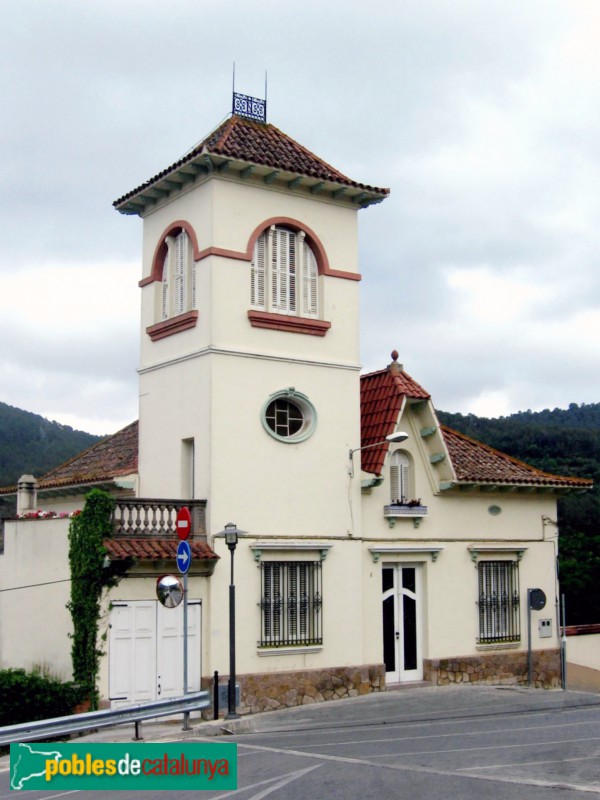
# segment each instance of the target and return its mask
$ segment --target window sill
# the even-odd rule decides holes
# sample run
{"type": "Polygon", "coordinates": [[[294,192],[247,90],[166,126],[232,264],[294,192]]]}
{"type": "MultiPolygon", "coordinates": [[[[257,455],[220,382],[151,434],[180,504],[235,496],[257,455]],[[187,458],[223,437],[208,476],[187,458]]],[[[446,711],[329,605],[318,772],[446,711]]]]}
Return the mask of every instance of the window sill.
{"type": "Polygon", "coordinates": [[[248,310],[248,317],[252,327],[263,328],[294,333],[299,333],[324,337],[331,326],[330,322],[316,319],[285,315],[253,310],[248,310]]]}
{"type": "Polygon", "coordinates": [[[492,651],[512,649],[518,649],[521,645],[520,641],[515,642],[496,643],[484,644],[476,644],[476,651],[492,651]]]}
{"type": "Polygon", "coordinates": [[[194,310],[160,322],[146,328],[146,332],[150,337],[153,342],[161,339],[195,327],[197,323],[198,315],[198,311],[194,310]]]}
{"type": "Polygon", "coordinates": [[[411,506],[396,504],[384,505],[384,516],[388,521],[389,526],[393,528],[397,519],[408,518],[412,519],[416,529],[419,525],[422,518],[428,516],[428,510],[426,506],[411,506]]]}
{"type": "Polygon", "coordinates": [[[303,654],[310,654],[322,652],[322,645],[310,646],[304,646],[300,645],[296,646],[279,647],[275,646],[266,648],[257,648],[257,655],[261,657],[268,656],[273,656],[303,654]]]}

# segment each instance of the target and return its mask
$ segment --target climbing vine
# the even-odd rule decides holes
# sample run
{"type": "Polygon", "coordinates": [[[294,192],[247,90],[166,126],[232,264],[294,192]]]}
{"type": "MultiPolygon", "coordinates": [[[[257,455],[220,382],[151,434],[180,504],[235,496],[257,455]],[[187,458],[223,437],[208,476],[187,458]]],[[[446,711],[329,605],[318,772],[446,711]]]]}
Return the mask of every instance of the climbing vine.
{"type": "Polygon", "coordinates": [[[86,691],[93,709],[97,708],[98,694],[96,684],[102,652],[98,647],[98,630],[101,607],[102,594],[105,589],[116,585],[129,564],[121,562],[106,564],[107,551],[103,542],[112,533],[111,520],[115,502],[108,493],[94,488],[86,497],[86,502],[81,514],[72,519],[69,530],[69,558],[71,577],[71,592],[68,607],[73,621],[72,646],[73,679],[86,691]]]}

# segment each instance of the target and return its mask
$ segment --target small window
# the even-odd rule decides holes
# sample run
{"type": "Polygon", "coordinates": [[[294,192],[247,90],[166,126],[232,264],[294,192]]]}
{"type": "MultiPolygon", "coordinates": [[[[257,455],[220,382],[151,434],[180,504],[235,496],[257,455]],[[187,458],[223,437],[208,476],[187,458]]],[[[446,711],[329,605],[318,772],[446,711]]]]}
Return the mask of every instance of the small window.
{"type": "Polygon", "coordinates": [[[410,485],[410,464],[408,455],[401,450],[397,450],[392,453],[390,463],[390,500],[392,504],[405,504],[413,499],[413,492],[410,485]]]}
{"type": "Polygon", "coordinates": [[[261,634],[259,646],[266,647],[272,646],[315,645],[322,645],[322,611],[321,562],[273,562],[261,562],[261,634]]]}
{"type": "Polygon", "coordinates": [[[306,241],[304,231],[295,231],[282,227],[273,226],[260,235],[254,247],[251,269],[251,304],[252,308],[267,312],[305,317],[318,317],[318,270],[315,255],[306,241]]]}
{"type": "Polygon", "coordinates": [[[195,272],[190,241],[187,231],[181,229],[177,235],[170,235],[165,238],[166,247],[163,264],[161,288],[161,300],[160,319],[165,320],[182,314],[196,308],[195,285],[195,272]]]}
{"type": "Polygon", "coordinates": [[[297,443],[305,440],[314,432],[316,425],[316,412],[314,407],[305,395],[291,388],[272,394],[262,408],[261,419],[264,429],[277,440],[288,443],[297,443]]]}
{"type": "Polygon", "coordinates": [[[520,641],[520,607],[518,561],[480,561],[478,565],[479,593],[479,644],[491,643],[514,642],[520,641]]]}

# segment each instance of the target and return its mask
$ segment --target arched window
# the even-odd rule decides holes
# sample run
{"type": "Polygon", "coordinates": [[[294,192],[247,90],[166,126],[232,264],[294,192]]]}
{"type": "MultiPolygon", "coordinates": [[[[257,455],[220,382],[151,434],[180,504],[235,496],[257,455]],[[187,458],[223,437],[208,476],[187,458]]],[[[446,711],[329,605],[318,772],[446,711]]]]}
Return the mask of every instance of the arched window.
{"type": "Polygon", "coordinates": [[[168,235],[165,239],[165,251],[162,274],[160,319],[165,320],[171,317],[177,316],[196,308],[195,287],[195,272],[192,255],[191,243],[187,232],[183,229],[175,235],[168,235]]]}
{"type": "Polygon", "coordinates": [[[318,293],[318,270],[315,256],[306,240],[304,230],[295,231],[284,227],[272,226],[259,236],[255,244],[251,266],[251,305],[254,309],[274,313],[305,317],[319,317],[318,293]]]}
{"type": "Polygon", "coordinates": [[[410,463],[408,455],[401,450],[397,450],[392,453],[390,463],[390,497],[391,503],[406,503],[412,499],[412,490],[410,484],[410,463]]]}

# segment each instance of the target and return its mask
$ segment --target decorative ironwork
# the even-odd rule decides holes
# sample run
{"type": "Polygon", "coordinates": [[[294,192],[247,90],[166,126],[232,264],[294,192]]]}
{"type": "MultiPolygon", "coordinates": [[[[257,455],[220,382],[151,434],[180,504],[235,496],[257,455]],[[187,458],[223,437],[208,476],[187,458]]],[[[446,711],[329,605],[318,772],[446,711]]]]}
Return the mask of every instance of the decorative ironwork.
{"type": "Polygon", "coordinates": [[[249,96],[235,92],[233,92],[233,96],[232,113],[259,122],[266,123],[267,104],[265,100],[249,96]]]}
{"type": "Polygon", "coordinates": [[[261,563],[261,638],[258,645],[263,647],[276,646],[311,645],[322,644],[322,627],[321,562],[288,562],[266,561],[261,563]]]}
{"type": "Polygon", "coordinates": [[[520,616],[519,609],[520,603],[519,592],[518,561],[483,561],[478,563],[479,583],[479,643],[516,642],[520,640],[520,616]]]}

